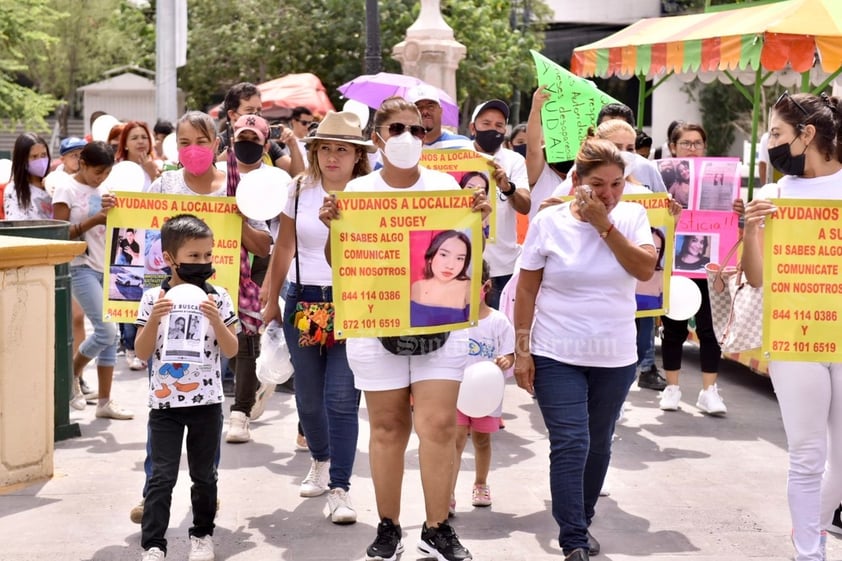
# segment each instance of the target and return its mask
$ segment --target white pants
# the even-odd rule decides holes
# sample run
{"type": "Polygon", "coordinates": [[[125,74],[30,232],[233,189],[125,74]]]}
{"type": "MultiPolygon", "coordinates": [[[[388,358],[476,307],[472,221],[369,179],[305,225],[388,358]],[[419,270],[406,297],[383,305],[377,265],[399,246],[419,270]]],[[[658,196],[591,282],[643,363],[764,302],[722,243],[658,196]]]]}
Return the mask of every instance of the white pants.
{"type": "Polygon", "coordinates": [[[794,362],[772,361],[768,367],[781,410],[789,450],[788,497],[793,527],[793,541],[796,551],[796,561],[822,561],[820,533],[832,523],[833,512],[842,500],[842,363],[794,362]]]}

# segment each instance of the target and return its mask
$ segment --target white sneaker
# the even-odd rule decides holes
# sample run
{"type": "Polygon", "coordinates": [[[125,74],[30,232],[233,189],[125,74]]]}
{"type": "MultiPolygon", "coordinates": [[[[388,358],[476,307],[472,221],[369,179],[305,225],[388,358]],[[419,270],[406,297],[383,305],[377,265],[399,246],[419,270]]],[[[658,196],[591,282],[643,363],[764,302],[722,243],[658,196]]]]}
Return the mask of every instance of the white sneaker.
{"type": "Polygon", "coordinates": [[[228,428],[225,440],[229,443],[241,443],[248,442],[251,438],[249,428],[249,419],[242,411],[232,411],[230,414],[228,428]]]}
{"type": "Polygon", "coordinates": [[[139,371],[143,370],[147,368],[147,363],[136,356],[134,356],[128,361],[130,370],[135,371],[139,371]]]}
{"type": "Polygon", "coordinates": [[[357,519],[357,515],[352,505],[349,495],[344,489],[338,488],[333,488],[328,493],[328,504],[331,515],[331,521],[336,524],[348,524],[355,523],[357,519]]]}
{"type": "Polygon", "coordinates": [[[669,385],[660,393],[659,409],[666,411],[674,411],[678,409],[681,398],[681,392],[678,385],[669,385]]]}
{"type": "Polygon", "coordinates": [[[257,420],[265,411],[269,399],[275,391],[276,385],[263,383],[261,383],[255,395],[255,402],[250,412],[249,416],[250,420],[257,420]]]}
{"type": "Polygon", "coordinates": [[[78,410],[84,410],[86,405],[86,400],[80,386],[80,381],[78,377],[74,376],[72,384],[71,396],[70,405],[73,409],[78,410]]]}
{"type": "Polygon", "coordinates": [[[214,561],[214,546],[211,535],[207,535],[202,537],[190,536],[191,547],[190,552],[188,557],[188,561],[214,561]]]}
{"type": "Polygon", "coordinates": [[[696,405],[701,411],[710,415],[723,415],[727,413],[727,409],[724,402],[719,394],[717,385],[714,384],[709,387],[700,391],[696,405]]]}
{"type": "Polygon", "coordinates": [[[330,460],[322,461],[312,460],[311,467],[307,475],[302,482],[300,486],[300,497],[314,497],[319,496],[328,491],[329,476],[330,460]]]}
{"type": "Polygon", "coordinates": [[[153,547],[148,550],[144,551],[141,558],[141,561],[164,561],[165,557],[165,553],[161,549],[157,547],[153,547]]]}
{"type": "Polygon", "coordinates": [[[108,418],[118,420],[126,420],[133,419],[134,415],[130,410],[125,409],[117,404],[114,400],[110,400],[103,405],[97,405],[95,416],[98,418],[108,418]]]}

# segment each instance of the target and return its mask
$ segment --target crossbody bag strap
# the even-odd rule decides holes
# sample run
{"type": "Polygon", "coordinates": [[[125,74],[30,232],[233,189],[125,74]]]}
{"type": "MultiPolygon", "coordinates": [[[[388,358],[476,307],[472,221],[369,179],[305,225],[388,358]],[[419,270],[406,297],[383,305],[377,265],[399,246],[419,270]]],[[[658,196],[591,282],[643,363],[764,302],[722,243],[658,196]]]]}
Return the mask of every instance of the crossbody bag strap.
{"type": "Polygon", "coordinates": [[[297,222],[299,203],[299,198],[301,187],[301,178],[299,177],[296,183],[296,187],[294,205],[294,232],[295,254],[296,280],[296,284],[300,294],[302,285],[301,278],[300,267],[299,250],[297,232],[297,222]]]}

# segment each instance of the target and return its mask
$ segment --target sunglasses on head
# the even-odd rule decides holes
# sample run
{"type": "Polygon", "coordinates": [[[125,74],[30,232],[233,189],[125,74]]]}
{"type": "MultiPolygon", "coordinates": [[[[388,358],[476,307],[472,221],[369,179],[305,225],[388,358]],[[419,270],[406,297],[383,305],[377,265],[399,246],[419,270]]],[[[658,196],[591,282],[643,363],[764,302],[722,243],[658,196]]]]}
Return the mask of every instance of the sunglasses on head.
{"type": "Polygon", "coordinates": [[[778,107],[783,101],[787,99],[793,103],[805,116],[809,117],[810,113],[798,102],[794,99],[792,97],[786,89],[776,101],[772,107],[778,107]]]}
{"type": "Polygon", "coordinates": [[[404,123],[396,122],[385,126],[378,127],[378,129],[387,128],[390,136],[398,136],[404,133],[408,129],[411,135],[423,140],[427,134],[426,128],[420,125],[405,125],[404,123]]]}

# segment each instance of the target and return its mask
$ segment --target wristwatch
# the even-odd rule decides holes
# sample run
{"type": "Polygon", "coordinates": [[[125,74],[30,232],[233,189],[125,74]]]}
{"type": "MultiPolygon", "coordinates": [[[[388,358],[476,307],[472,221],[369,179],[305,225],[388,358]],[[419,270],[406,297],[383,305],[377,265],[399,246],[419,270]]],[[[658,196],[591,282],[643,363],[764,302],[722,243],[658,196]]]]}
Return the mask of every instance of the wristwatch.
{"type": "Polygon", "coordinates": [[[502,195],[509,197],[515,193],[517,188],[515,184],[513,182],[509,181],[510,190],[506,192],[507,191],[501,191],[502,195]]]}

